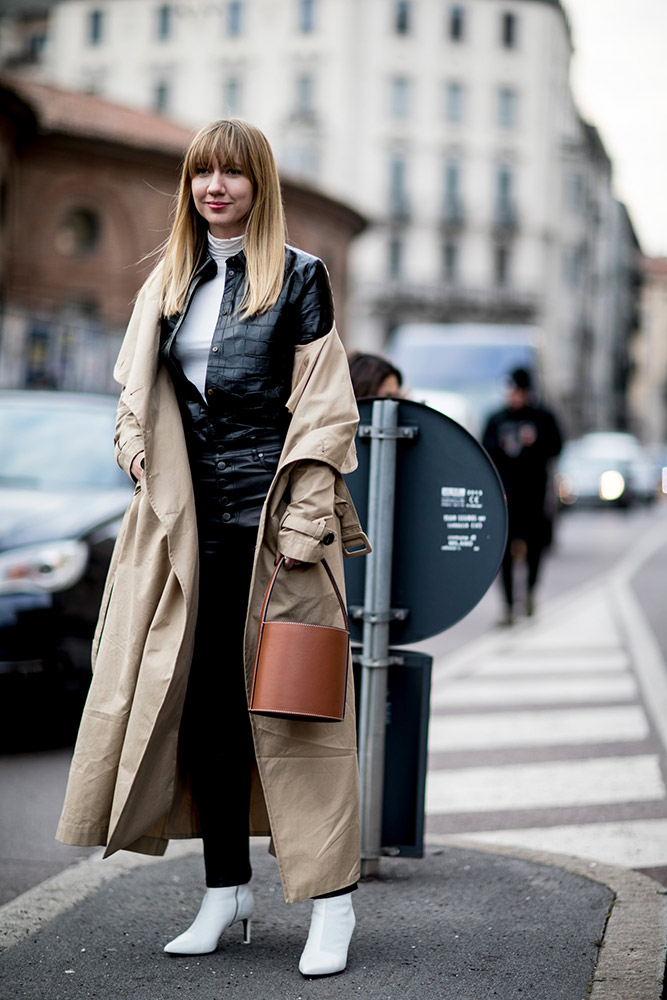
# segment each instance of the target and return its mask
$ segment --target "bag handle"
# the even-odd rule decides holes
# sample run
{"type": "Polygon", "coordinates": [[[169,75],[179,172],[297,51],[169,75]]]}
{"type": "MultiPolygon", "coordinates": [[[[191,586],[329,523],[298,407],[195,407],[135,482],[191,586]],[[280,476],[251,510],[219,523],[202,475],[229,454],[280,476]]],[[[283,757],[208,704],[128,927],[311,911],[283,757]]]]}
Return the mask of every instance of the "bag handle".
{"type": "MultiPolygon", "coordinates": [[[[259,622],[260,633],[265,622],[271,595],[279,572],[285,561],[285,557],[281,556],[275,568],[272,576],[267,587],[260,615],[260,624],[259,622]]],[[[333,574],[326,560],[322,558],[321,563],[327,574],[331,583],[337,598],[343,618],[345,630],[349,632],[349,626],[346,608],[333,574]]]]}

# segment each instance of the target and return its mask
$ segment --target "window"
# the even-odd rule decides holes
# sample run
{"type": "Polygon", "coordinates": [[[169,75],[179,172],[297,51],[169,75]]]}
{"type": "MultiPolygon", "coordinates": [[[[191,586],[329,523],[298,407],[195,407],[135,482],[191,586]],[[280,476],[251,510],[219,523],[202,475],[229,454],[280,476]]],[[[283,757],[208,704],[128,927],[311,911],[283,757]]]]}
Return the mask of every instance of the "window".
{"type": "Polygon", "coordinates": [[[410,33],[411,27],[411,9],[412,5],[410,0],[395,0],[395,33],[402,35],[406,35],[410,33]]]}
{"type": "Polygon", "coordinates": [[[243,5],[242,0],[229,0],[226,11],[226,31],[229,36],[238,36],[242,33],[243,25],[243,5]]]}
{"type": "Polygon", "coordinates": [[[580,214],[583,210],[585,199],[585,182],[583,174],[577,170],[569,170],[566,176],[565,185],[565,200],[568,211],[575,215],[580,214]]]}
{"type": "Polygon", "coordinates": [[[461,223],[463,219],[463,204],[461,192],[462,169],[459,159],[449,159],[445,162],[444,170],[443,213],[444,221],[448,223],[461,223]]]}
{"type": "Polygon", "coordinates": [[[445,118],[447,122],[454,124],[461,123],[464,118],[464,112],[465,92],[464,87],[459,81],[449,81],[445,86],[445,118]]]}
{"type": "Polygon", "coordinates": [[[517,17],[512,13],[506,12],[501,15],[501,42],[504,48],[515,48],[517,41],[517,17]]]}
{"type": "Polygon", "coordinates": [[[315,82],[313,76],[309,74],[301,74],[296,81],[296,110],[298,114],[306,116],[312,115],[314,111],[314,102],[315,82]]]}
{"type": "Polygon", "coordinates": [[[56,250],[66,256],[89,256],[99,247],[101,231],[101,220],[97,213],[86,208],[75,207],[68,210],[59,225],[56,233],[55,242],[56,250]]]}
{"type": "Polygon", "coordinates": [[[465,10],[461,4],[452,4],[449,9],[448,20],[448,32],[449,38],[453,41],[459,42],[464,40],[465,32],[465,10]]]}
{"type": "Polygon", "coordinates": [[[408,117],[410,109],[410,81],[404,77],[395,77],[391,80],[390,93],[390,112],[392,117],[401,119],[408,117]]]}
{"type": "Polygon", "coordinates": [[[88,43],[93,46],[101,44],[103,40],[104,28],[104,11],[97,9],[89,11],[87,29],[88,27],[88,43]]]}
{"type": "Polygon", "coordinates": [[[504,128],[513,128],[516,126],[517,114],[517,95],[515,90],[505,86],[498,88],[497,95],[497,121],[500,126],[504,128]]]}
{"type": "Polygon", "coordinates": [[[231,76],[225,80],[223,91],[224,114],[235,116],[241,114],[242,102],[242,81],[236,76],[231,76]]]}
{"type": "Polygon", "coordinates": [[[405,218],[408,213],[407,176],[407,163],[403,153],[394,153],[391,158],[389,164],[389,206],[390,214],[395,218],[405,218]]]}
{"type": "Polygon", "coordinates": [[[510,250],[509,246],[503,243],[494,244],[493,253],[493,278],[495,286],[499,288],[506,287],[509,283],[510,257],[510,250]]]}
{"type": "Polygon", "coordinates": [[[390,279],[397,279],[402,277],[403,271],[404,248],[402,239],[398,236],[392,236],[389,241],[388,248],[388,271],[390,279]]]}
{"type": "Polygon", "coordinates": [[[459,275],[459,247],[457,242],[452,240],[447,240],[443,247],[443,254],[444,276],[447,283],[452,284],[458,283],[459,275]]]}
{"type": "Polygon", "coordinates": [[[306,34],[315,32],[315,0],[298,0],[299,5],[298,10],[298,20],[300,32],[306,34]]]}
{"type": "Polygon", "coordinates": [[[163,4],[157,8],[156,15],[156,35],[159,40],[166,40],[171,37],[173,28],[173,13],[171,5],[163,4]]]}
{"type": "Polygon", "coordinates": [[[516,213],[514,199],[514,176],[512,168],[504,163],[496,167],[495,190],[495,222],[501,226],[512,226],[516,224],[516,213]]]}
{"type": "Polygon", "coordinates": [[[153,94],[153,109],[159,113],[164,113],[168,111],[170,99],[170,90],[169,85],[164,79],[156,83],[153,94]]]}

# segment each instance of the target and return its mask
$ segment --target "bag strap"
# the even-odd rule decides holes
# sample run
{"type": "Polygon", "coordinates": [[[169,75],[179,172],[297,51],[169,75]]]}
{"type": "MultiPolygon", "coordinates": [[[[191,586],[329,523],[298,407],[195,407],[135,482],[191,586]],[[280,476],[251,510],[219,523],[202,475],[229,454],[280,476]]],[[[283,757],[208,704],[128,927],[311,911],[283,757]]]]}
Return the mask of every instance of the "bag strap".
{"type": "MultiPolygon", "coordinates": [[[[263,626],[268,612],[268,607],[272,592],[278,576],[278,574],[285,561],[285,557],[282,555],[275,568],[272,576],[267,587],[260,615],[260,622],[259,627],[261,632],[263,626]]],[[[331,583],[337,598],[343,618],[345,630],[349,632],[349,626],[346,608],[333,574],[326,560],[322,558],[321,563],[327,574],[331,583]]]]}

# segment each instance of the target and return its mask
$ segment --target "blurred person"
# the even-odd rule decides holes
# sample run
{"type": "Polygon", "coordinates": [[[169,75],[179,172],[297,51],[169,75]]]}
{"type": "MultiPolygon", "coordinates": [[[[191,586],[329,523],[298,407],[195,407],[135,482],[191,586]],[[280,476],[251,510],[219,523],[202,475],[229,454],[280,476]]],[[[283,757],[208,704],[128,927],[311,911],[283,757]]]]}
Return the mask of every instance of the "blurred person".
{"type": "Polygon", "coordinates": [[[380,356],[358,352],[354,352],[349,355],[350,374],[356,398],[392,396],[399,398],[402,394],[402,373],[386,359],[380,356]]]}
{"type": "Polygon", "coordinates": [[[501,577],[505,601],[504,624],[512,624],[515,618],[514,571],[516,561],[525,561],[527,572],[525,602],[526,613],[530,616],[534,611],[534,591],[537,583],[542,555],[551,538],[551,520],[546,508],[547,498],[548,472],[551,462],[560,452],[562,445],[561,433],[555,417],[550,411],[533,403],[532,378],[525,368],[517,368],[509,374],[506,407],[492,414],[483,433],[482,443],[495,464],[504,486],[508,508],[508,538],[502,564],[501,577]]]}
{"type": "Polygon", "coordinates": [[[223,931],[239,921],[247,943],[254,910],[248,836],[271,834],[287,903],[314,897],[309,935],[298,966],[305,976],[343,971],[355,922],[351,896],[360,874],[359,797],[352,670],[349,674],[346,720],[331,724],[249,716],[248,701],[262,597],[280,555],[288,570],[276,599],[292,618],[338,624],[321,561],[324,554],[342,590],[343,539],[366,543],[341,475],[357,466],[354,443],[358,414],[344,350],[336,332],[329,278],[322,261],[286,244],[279,175],[267,139],[251,124],[233,119],[214,122],[199,132],[185,154],[172,229],[157,266],[140,291],[114,373],[122,388],[115,437],[116,460],[137,484],[116,543],[93,646],[94,674],[74,754],[58,838],[69,844],[106,845],[106,856],[123,849],[162,855],[170,838],[203,837],[206,890],[199,913],[190,927],[164,947],[169,954],[192,955],[214,952],[223,931]]]}

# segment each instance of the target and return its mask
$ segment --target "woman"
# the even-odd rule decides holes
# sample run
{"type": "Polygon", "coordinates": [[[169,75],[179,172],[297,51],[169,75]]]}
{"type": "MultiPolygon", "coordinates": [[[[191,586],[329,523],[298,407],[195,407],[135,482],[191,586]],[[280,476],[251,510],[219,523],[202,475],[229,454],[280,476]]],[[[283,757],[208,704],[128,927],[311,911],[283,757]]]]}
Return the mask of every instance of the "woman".
{"type": "Polygon", "coordinates": [[[397,397],[401,396],[402,380],[401,372],[387,360],[380,356],[358,352],[353,352],[349,357],[350,374],[356,398],[393,396],[397,397]]]}
{"type": "Polygon", "coordinates": [[[271,150],[261,131],[239,120],[224,120],[201,129],[186,153],[172,230],[161,261],[140,292],[113,375],[122,386],[115,439],[117,462],[138,484],[115,546],[93,648],[93,679],[78,738],[58,838],[69,844],[106,844],[106,856],[120,849],[163,854],[169,837],[203,837],[207,889],[198,915],[191,927],[164,948],[171,954],[201,954],[215,950],[223,929],[242,921],[246,942],[253,910],[248,834],[271,835],[287,902],[315,897],[309,936],[298,968],[307,976],[344,970],[354,922],[351,895],[359,874],[359,817],[353,693],[350,682],[345,722],[331,725],[248,716],[247,702],[261,601],[276,560],[283,554],[286,567],[271,603],[273,614],[337,625],[337,602],[320,561],[324,555],[341,585],[343,551],[368,548],[341,476],[356,466],[354,439],[358,417],[344,352],[335,330],[328,275],[321,261],[286,245],[279,179],[271,150]]]}

